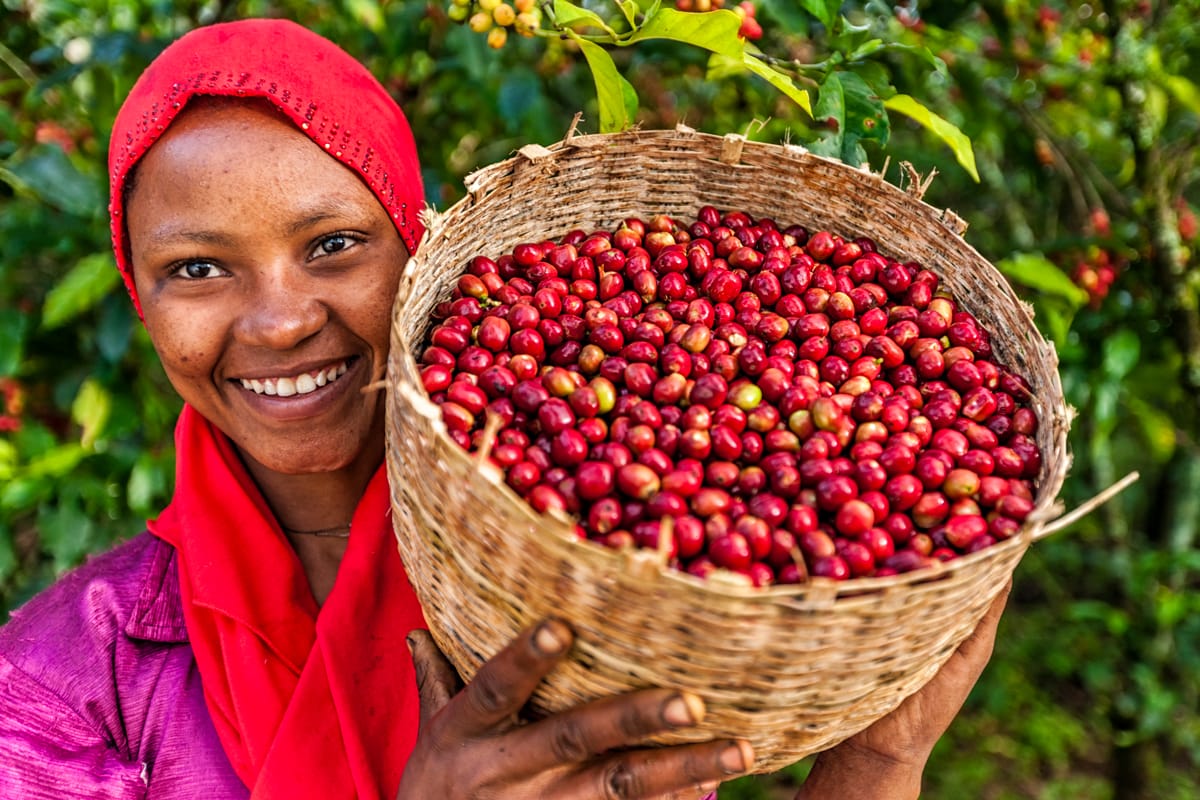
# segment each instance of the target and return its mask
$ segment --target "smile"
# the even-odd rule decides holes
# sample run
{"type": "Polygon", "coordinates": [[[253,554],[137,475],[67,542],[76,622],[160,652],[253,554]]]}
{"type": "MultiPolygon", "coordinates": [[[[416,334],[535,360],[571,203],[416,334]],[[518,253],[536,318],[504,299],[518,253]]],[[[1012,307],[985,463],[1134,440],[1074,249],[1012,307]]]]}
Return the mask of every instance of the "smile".
{"type": "Polygon", "coordinates": [[[298,375],[263,379],[240,379],[243,388],[261,395],[287,397],[312,393],[319,388],[336,381],[347,372],[347,363],[343,361],[325,369],[306,372],[298,375]]]}

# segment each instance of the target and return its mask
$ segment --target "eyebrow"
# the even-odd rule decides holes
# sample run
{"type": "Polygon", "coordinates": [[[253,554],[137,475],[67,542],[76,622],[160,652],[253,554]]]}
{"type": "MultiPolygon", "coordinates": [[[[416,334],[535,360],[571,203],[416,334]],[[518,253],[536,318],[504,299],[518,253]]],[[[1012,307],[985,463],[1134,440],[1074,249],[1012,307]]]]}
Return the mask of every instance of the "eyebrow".
{"type": "MultiPolygon", "coordinates": [[[[219,231],[199,229],[192,230],[168,224],[150,233],[148,239],[149,251],[167,247],[180,242],[185,242],[218,247],[233,247],[236,243],[234,239],[219,231]]],[[[354,204],[338,199],[331,199],[321,210],[316,210],[289,223],[284,231],[287,236],[295,235],[324,221],[352,216],[357,212],[354,204]]]]}
{"type": "Polygon", "coordinates": [[[318,201],[306,207],[302,206],[296,209],[300,216],[286,226],[285,232],[289,235],[294,235],[302,232],[308,228],[323,222],[336,219],[345,221],[362,219],[366,211],[360,204],[338,195],[324,195],[318,201]]]}
{"type": "Polygon", "coordinates": [[[151,232],[148,237],[148,249],[152,251],[159,248],[170,246],[180,241],[213,246],[228,247],[233,246],[233,240],[221,232],[206,230],[189,230],[168,226],[151,232]]]}
{"type": "Polygon", "coordinates": [[[287,235],[295,235],[314,225],[343,215],[343,210],[339,208],[338,211],[320,212],[316,212],[293,222],[287,226],[286,231],[287,235]]]}

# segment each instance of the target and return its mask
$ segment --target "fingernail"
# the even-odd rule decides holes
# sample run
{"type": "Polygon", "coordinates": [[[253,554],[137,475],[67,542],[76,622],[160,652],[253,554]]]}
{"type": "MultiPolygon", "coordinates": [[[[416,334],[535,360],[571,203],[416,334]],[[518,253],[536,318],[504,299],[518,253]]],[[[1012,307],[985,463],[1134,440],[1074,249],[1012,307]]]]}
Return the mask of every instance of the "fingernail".
{"type": "Polygon", "coordinates": [[[681,693],[668,700],[663,709],[663,718],[668,724],[678,727],[692,725],[704,720],[705,708],[703,701],[697,696],[689,693],[681,693]]]}
{"type": "Polygon", "coordinates": [[[746,772],[753,763],[753,751],[750,745],[744,741],[738,741],[723,750],[719,757],[719,762],[722,768],[729,774],[733,774],[746,772]]]}
{"type": "Polygon", "coordinates": [[[535,647],[543,655],[549,656],[561,653],[566,648],[566,640],[558,625],[552,621],[548,621],[540,626],[535,633],[534,638],[535,647]]]}
{"type": "Polygon", "coordinates": [[[720,788],[720,781],[712,781],[701,784],[696,787],[697,791],[701,796],[701,800],[708,800],[709,797],[715,797],[715,792],[720,788]]]}

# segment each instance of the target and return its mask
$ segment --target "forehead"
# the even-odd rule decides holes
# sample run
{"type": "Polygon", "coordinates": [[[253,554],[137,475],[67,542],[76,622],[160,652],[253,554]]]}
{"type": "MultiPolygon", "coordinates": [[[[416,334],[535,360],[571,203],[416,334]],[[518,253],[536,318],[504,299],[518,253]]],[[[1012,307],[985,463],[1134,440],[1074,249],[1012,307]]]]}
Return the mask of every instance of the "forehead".
{"type": "Polygon", "coordinates": [[[214,175],[229,174],[268,174],[286,175],[297,170],[318,168],[329,174],[343,173],[354,178],[353,173],[326,154],[267,102],[204,97],[195,99],[176,119],[138,164],[138,185],[144,181],[146,173],[165,169],[185,171],[203,169],[214,175]]]}
{"type": "Polygon", "coordinates": [[[357,174],[327,154],[266,102],[206,98],[185,110],[138,163],[135,178],[124,186],[130,229],[171,212],[194,208],[196,214],[210,214],[216,209],[231,209],[252,204],[256,211],[285,214],[290,206],[323,203],[335,206],[358,206],[386,214],[381,204],[357,174]]]}

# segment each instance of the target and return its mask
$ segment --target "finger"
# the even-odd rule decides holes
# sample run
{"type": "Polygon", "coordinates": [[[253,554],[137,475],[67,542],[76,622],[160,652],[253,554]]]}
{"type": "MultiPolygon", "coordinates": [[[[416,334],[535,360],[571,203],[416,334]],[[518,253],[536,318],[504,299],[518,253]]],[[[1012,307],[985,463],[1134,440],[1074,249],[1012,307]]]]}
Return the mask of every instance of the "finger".
{"type": "Polygon", "coordinates": [[[539,683],[567,651],[574,639],[570,630],[562,621],[551,619],[525,630],[500,652],[485,662],[467,686],[452,702],[453,708],[452,717],[447,721],[459,735],[473,736],[488,732],[503,722],[509,721],[528,700],[539,683]]]}
{"type": "Polygon", "coordinates": [[[633,751],[611,756],[594,765],[566,776],[547,796],[554,799],[585,797],[601,800],[628,800],[677,796],[701,798],[711,791],[714,783],[744,774],[753,767],[753,749],[744,740],[722,740],[697,744],[633,751]]]}
{"type": "Polygon", "coordinates": [[[459,677],[453,667],[438,648],[429,632],[425,630],[414,630],[407,638],[413,658],[416,679],[420,698],[420,723],[423,728],[426,722],[445,707],[457,693],[461,685],[459,677]]]}
{"type": "Polygon", "coordinates": [[[506,735],[505,749],[514,764],[522,765],[530,774],[557,767],[585,762],[597,755],[619,748],[627,748],[642,743],[652,735],[669,729],[694,725],[703,719],[705,711],[703,701],[695,695],[663,689],[649,689],[602,699],[551,716],[529,725],[514,729],[506,735]]]}

